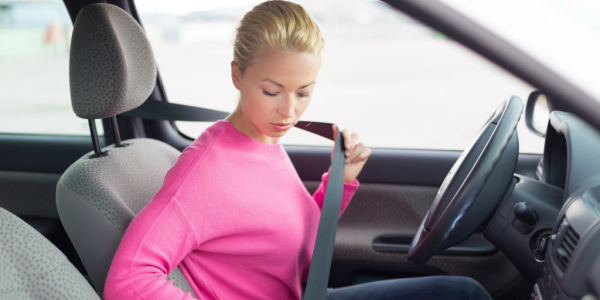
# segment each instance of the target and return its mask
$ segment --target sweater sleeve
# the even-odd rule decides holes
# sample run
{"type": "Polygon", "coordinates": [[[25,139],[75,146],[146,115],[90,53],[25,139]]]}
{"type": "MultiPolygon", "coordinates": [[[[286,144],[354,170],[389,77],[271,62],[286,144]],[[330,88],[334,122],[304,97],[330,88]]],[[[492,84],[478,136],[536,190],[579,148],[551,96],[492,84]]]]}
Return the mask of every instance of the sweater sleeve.
{"type": "Polygon", "coordinates": [[[136,216],[126,231],[114,257],[108,274],[104,292],[104,299],[108,300],[115,299],[135,300],[140,299],[180,299],[190,300],[194,299],[190,293],[185,293],[166,279],[168,275],[182,260],[189,252],[198,247],[198,238],[193,227],[175,197],[168,199],[154,199],[136,216]]]}
{"type": "MultiPolygon", "coordinates": [[[[344,182],[343,194],[342,199],[340,211],[340,217],[348,205],[360,183],[355,179],[352,183],[348,183],[344,182]]],[[[315,192],[313,198],[321,210],[323,205],[326,189],[330,172],[329,170],[322,175],[322,179],[321,183],[315,192]]]]}

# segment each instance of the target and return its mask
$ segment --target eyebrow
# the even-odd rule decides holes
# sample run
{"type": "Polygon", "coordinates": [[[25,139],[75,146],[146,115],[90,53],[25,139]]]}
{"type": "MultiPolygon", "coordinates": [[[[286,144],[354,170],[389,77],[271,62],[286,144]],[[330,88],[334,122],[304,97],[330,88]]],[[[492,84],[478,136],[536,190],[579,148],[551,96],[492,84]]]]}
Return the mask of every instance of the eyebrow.
{"type": "MultiPolygon", "coordinates": [[[[273,83],[281,87],[283,87],[285,86],[272,80],[268,78],[264,78],[266,79],[262,79],[261,81],[268,81],[273,83]]],[[[301,89],[309,86],[316,83],[317,82],[314,82],[310,83],[300,87],[299,89],[301,89]]]]}

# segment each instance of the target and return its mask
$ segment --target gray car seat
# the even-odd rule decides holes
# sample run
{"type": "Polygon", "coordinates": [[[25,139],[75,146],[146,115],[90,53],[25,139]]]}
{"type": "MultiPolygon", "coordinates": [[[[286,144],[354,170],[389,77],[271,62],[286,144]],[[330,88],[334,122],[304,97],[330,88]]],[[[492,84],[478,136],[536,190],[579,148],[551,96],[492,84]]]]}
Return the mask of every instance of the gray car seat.
{"type": "Polygon", "coordinates": [[[28,224],[4,209],[0,207],[0,299],[100,299],[94,290],[76,268],[72,265],[61,251],[28,224]]]}
{"type": "MultiPolygon", "coordinates": [[[[180,152],[169,145],[156,140],[140,138],[120,141],[115,115],[138,107],[148,98],[155,86],[157,71],[151,48],[142,28],[128,13],[116,6],[108,4],[92,4],[83,8],[79,13],[74,24],[71,44],[69,73],[72,105],[75,115],[89,120],[94,151],[83,156],[69,167],[62,176],[57,185],[56,198],[59,216],[87,271],[98,293],[102,295],[108,270],[123,234],[133,219],[152,198],[159,189],[168,170],[175,164],[180,152]],[[110,118],[116,143],[101,150],[94,120],[100,118],[110,118]]],[[[166,280],[174,280],[173,284],[196,297],[180,270],[176,267],[166,280]]]]}

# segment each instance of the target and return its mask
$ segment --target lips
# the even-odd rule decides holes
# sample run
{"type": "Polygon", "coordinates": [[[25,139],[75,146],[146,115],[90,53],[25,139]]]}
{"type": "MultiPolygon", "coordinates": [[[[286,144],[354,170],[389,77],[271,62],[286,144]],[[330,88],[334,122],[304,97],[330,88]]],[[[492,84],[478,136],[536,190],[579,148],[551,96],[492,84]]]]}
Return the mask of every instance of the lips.
{"type": "Polygon", "coordinates": [[[290,129],[293,125],[293,123],[270,123],[273,128],[278,131],[286,131],[290,129]]]}

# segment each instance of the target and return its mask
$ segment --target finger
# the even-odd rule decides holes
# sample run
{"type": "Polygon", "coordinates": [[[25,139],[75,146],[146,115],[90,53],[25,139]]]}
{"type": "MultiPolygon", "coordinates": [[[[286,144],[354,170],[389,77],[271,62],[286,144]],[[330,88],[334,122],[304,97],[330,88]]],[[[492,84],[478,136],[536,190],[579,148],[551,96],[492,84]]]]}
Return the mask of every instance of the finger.
{"type": "Polygon", "coordinates": [[[344,139],[344,145],[346,149],[348,149],[350,148],[351,138],[351,133],[348,129],[344,129],[343,131],[342,129],[342,135],[344,139]]]}
{"type": "Polygon", "coordinates": [[[365,148],[365,145],[361,142],[353,148],[351,155],[348,156],[347,162],[353,162],[362,152],[365,148]]]}
{"type": "Polygon", "coordinates": [[[356,133],[352,133],[348,145],[349,143],[349,147],[346,148],[346,152],[345,153],[347,157],[350,157],[354,151],[355,146],[359,143],[359,135],[356,133]]]}
{"type": "Polygon", "coordinates": [[[351,138],[350,149],[352,149],[356,147],[356,146],[359,142],[359,135],[356,133],[352,133],[351,138]]]}
{"type": "Polygon", "coordinates": [[[364,150],[360,152],[360,154],[351,162],[354,163],[359,162],[361,161],[366,162],[371,154],[371,149],[369,148],[365,148],[364,150]]]}

